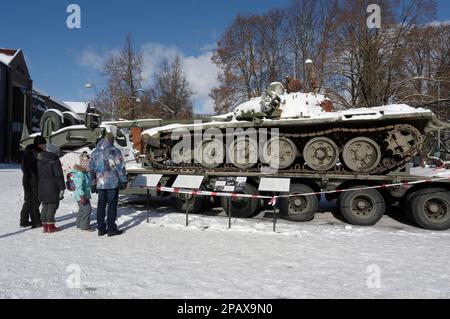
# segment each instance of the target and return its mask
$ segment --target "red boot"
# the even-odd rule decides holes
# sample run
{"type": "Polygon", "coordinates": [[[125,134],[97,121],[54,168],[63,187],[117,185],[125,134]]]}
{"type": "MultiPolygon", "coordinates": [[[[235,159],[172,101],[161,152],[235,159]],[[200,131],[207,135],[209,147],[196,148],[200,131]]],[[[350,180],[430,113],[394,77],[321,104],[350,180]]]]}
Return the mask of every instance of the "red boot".
{"type": "Polygon", "coordinates": [[[46,223],[42,223],[43,227],[43,233],[48,233],[48,224],[46,223]]]}
{"type": "Polygon", "coordinates": [[[54,223],[48,223],[47,226],[47,232],[49,233],[53,233],[58,232],[62,229],[57,228],[54,223]]]}

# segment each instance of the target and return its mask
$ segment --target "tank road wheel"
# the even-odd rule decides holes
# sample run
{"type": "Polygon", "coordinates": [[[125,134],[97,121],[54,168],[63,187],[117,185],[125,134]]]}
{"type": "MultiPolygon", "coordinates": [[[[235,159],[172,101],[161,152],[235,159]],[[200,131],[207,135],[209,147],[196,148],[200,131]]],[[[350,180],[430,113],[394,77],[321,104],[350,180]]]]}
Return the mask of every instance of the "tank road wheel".
{"type": "Polygon", "coordinates": [[[174,163],[179,164],[188,164],[192,163],[192,153],[193,153],[191,148],[187,148],[184,146],[186,146],[184,142],[180,142],[176,144],[172,148],[171,152],[172,156],[171,159],[174,163]]]}
{"type": "Polygon", "coordinates": [[[358,190],[342,193],[339,199],[340,210],[346,221],[354,225],[361,226],[373,226],[384,216],[386,207],[384,199],[380,192],[374,189],[368,189],[362,191],[358,190]]]}
{"type": "Polygon", "coordinates": [[[437,188],[433,188],[429,189],[424,189],[417,191],[410,201],[409,205],[410,212],[409,216],[422,228],[432,230],[441,231],[450,229],[450,193],[448,190],[437,188]]]}
{"type": "Polygon", "coordinates": [[[344,163],[348,168],[354,172],[359,173],[366,173],[371,171],[375,169],[379,164],[381,160],[381,152],[380,148],[377,143],[373,140],[369,138],[363,137],[358,137],[353,139],[346,144],[343,151],[343,159],[344,163]]]}
{"type": "Polygon", "coordinates": [[[264,161],[268,164],[274,169],[286,169],[290,167],[295,161],[297,157],[298,153],[298,149],[293,141],[287,138],[279,137],[274,137],[267,142],[264,148],[263,153],[263,157],[264,161]]]}
{"type": "Polygon", "coordinates": [[[199,144],[196,148],[196,160],[204,167],[208,169],[213,169],[218,167],[223,164],[224,164],[224,160],[225,156],[224,147],[223,143],[217,140],[213,139],[214,140],[206,140],[199,144]]]}
{"type": "Polygon", "coordinates": [[[147,152],[148,158],[149,160],[154,163],[160,164],[164,162],[170,158],[170,146],[166,144],[163,144],[159,147],[154,147],[150,146],[148,149],[148,154],[147,152]]]}
{"type": "Polygon", "coordinates": [[[242,170],[246,170],[251,168],[257,164],[258,160],[258,145],[257,141],[251,138],[238,138],[233,141],[229,147],[228,154],[232,164],[236,167],[242,170]]]}
{"type": "Polygon", "coordinates": [[[335,142],[329,138],[325,137],[318,137],[309,141],[306,145],[303,153],[304,159],[307,165],[311,168],[317,171],[327,171],[333,168],[336,164],[339,159],[339,149],[335,142]]]}
{"type": "MultiPolygon", "coordinates": [[[[280,198],[280,211],[284,218],[291,221],[298,222],[307,222],[312,220],[319,209],[319,200],[317,196],[313,195],[309,196],[302,196],[286,198],[280,198]]],[[[307,185],[299,184],[292,184],[290,194],[294,195],[297,194],[313,193],[315,191],[307,185]]]]}
{"type": "MultiPolygon", "coordinates": [[[[254,216],[257,214],[260,207],[258,199],[254,198],[231,198],[231,207],[230,206],[230,199],[227,197],[221,197],[221,204],[228,217],[228,215],[231,209],[231,216],[239,218],[249,218],[254,216]]],[[[245,187],[245,194],[254,195],[258,195],[258,190],[253,186],[247,183],[245,187]]]]}

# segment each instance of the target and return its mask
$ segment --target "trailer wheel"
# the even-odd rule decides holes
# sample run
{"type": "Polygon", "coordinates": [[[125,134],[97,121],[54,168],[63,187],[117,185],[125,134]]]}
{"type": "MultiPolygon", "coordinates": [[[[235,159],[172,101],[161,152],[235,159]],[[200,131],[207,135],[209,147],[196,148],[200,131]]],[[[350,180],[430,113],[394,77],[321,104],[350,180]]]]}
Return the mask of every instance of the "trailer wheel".
{"type": "MultiPolygon", "coordinates": [[[[341,213],[348,222],[354,225],[361,226],[373,226],[384,216],[386,207],[384,199],[380,192],[374,189],[369,189],[365,190],[351,191],[341,194],[339,200],[341,213]]],[[[354,187],[355,188],[359,188],[362,186],[354,187]]]]}
{"type": "Polygon", "coordinates": [[[50,134],[49,135],[53,132],[60,130],[63,124],[60,116],[57,112],[50,110],[44,113],[41,119],[40,124],[41,132],[43,132],[43,134],[46,127],[47,125],[48,129],[52,128],[52,132],[46,132],[50,134]]]}
{"type": "Polygon", "coordinates": [[[414,192],[412,192],[406,195],[405,196],[402,201],[402,207],[403,211],[406,216],[411,222],[415,222],[413,215],[412,217],[411,201],[414,197],[416,193],[414,192]]]}
{"type": "MultiPolygon", "coordinates": [[[[307,222],[313,220],[315,215],[319,209],[319,200],[317,196],[313,195],[309,196],[301,196],[285,198],[280,198],[280,211],[283,216],[286,220],[297,222],[307,222]]],[[[299,184],[291,184],[291,195],[308,193],[312,193],[315,191],[307,185],[299,184]]]]}
{"type": "MultiPolygon", "coordinates": [[[[257,214],[260,207],[258,199],[254,198],[231,198],[231,208],[230,205],[230,198],[226,197],[221,197],[221,203],[222,207],[227,215],[231,212],[231,216],[239,218],[249,218],[253,217],[257,214]]],[[[245,187],[245,194],[254,195],[258,195],[258,190],[253,186],[247,183],[245,187]]]]}
{"type": "Polygon", "coordinates": [[[421,227],[425,229],[440,231],[450,229],[450,192],[444,189],[438,188],[432,188],[428,189],[423,189],[416,192],[409,204],[410,210],[410,214],[415,222],[421,227]]]}
{"type": "Polygon", "coordinates": [[[190,214],[194,214],[198,213],[204,209],[206,203],[205,201],[205,197],[203,196],[194,196],[183,194],[179,194],[177,195],[172,197],[173,202],[176,209],[185,212],[187,207],[190,214]],[[187,206],[186,205],[186,196],[188,197],[187,206]]]}

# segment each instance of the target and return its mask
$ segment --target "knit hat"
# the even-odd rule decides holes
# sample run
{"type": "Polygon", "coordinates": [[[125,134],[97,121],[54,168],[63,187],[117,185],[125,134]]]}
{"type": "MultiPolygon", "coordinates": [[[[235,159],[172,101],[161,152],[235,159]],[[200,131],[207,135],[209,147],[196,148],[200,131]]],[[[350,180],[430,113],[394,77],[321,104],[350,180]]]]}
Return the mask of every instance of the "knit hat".
{"type": "Polygon", "coordinates": [[[82,167],[84,171],[89,171],[90,161],[90,157],[87,152],[82,152],[84,153],[80,155],[79,162],[80,166],[82,167]]]}
{"type": "Polygon", "coordinates": [[[39,135],[34,138],[34,145],[46,145],[47,143],[46,139],[43,137],[39,135]]]}

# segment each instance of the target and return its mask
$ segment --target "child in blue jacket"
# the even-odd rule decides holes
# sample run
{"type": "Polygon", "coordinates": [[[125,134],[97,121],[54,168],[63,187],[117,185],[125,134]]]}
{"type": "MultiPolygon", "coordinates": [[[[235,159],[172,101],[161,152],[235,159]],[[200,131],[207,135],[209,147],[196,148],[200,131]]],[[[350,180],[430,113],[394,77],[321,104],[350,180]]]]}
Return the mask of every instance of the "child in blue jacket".
{"type": "Polygon", "coordinates": [[[75,165],[73,170],[70,173],[72,174],[75,187],[74,197],[78,204],[79,210],[76,222],[77,228],[83,231],[87,231],[89,232],[93,231],[90,225],[90,218],[92,211],[91,202],[90,204],[91,194],[89,173],[89,163],[90,159],[88,154],[85,151],[80,157],[80,164],[75,165]]]}

